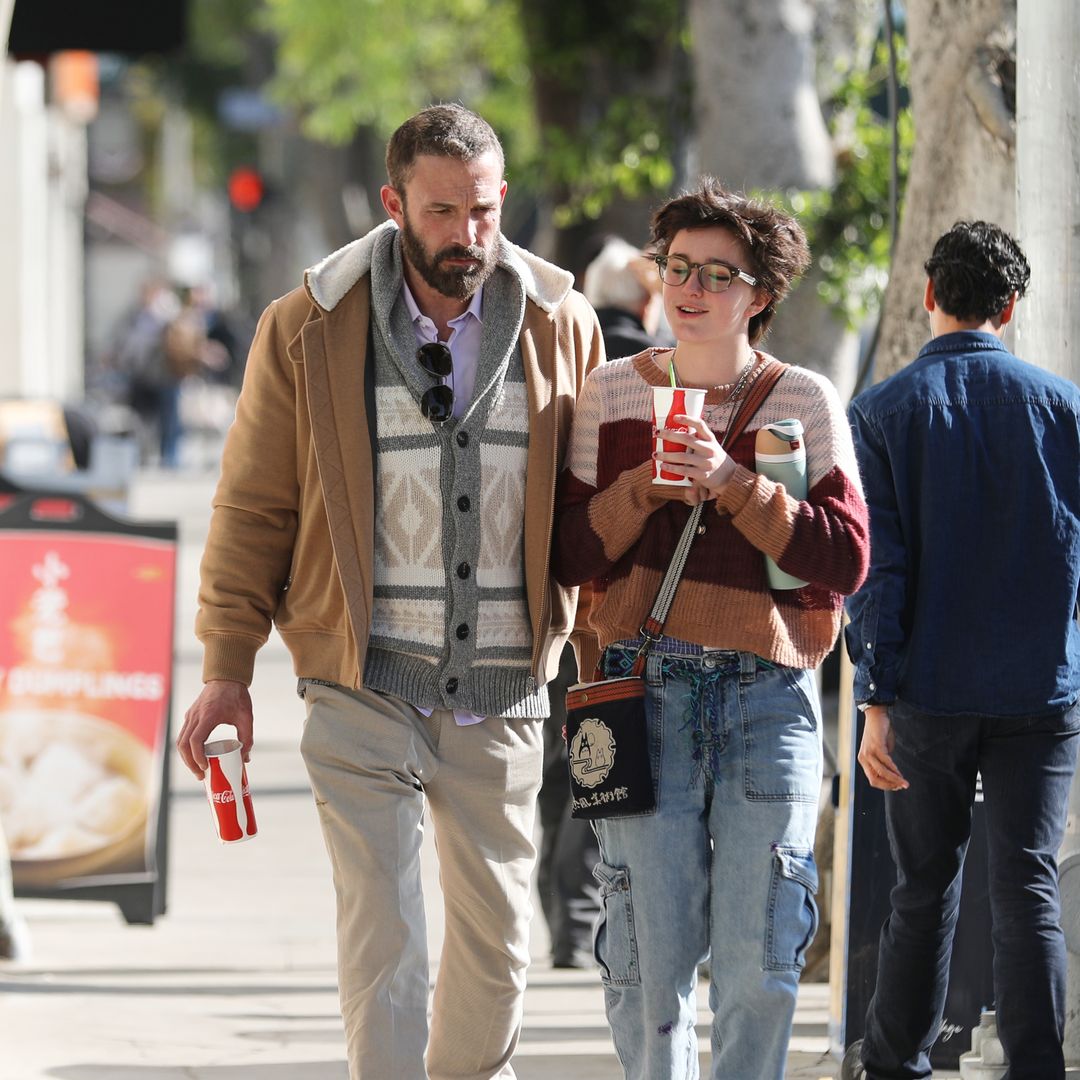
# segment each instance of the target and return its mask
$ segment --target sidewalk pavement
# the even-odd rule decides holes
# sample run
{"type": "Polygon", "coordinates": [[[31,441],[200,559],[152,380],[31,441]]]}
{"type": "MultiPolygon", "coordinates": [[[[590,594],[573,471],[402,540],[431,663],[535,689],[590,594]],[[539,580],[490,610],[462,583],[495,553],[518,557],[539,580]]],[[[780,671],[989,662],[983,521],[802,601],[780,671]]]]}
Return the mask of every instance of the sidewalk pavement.
{"type": "MultiPolygon", "coordinates": [[[[176,761],[172,778],[167,913],[153,927],[127,926],[111,903],[65,901],[19,901],[33,934],[34,956],[27,964],[0,963],[0,1080],[348,1080],[336,991],[334,905],[329,866],[298,748],[303,711],[284,646],[275,637],[261,653],[252,690],[256,721],[256,742],[249,773],[260,834],[251,842],[225,847],[215,841],[202,787],[176,761]]],[[[513,1064],[519,1080],[617,1080],[622,1074],[607,1032],[600,981],[595,973],[550,969],[546,933],[537,901],[523,1033],[513,1064]]],[[[192,632],[198,565],[214,479],[209,473],[142,473],[132,491],[129,512],[139,518],[179,520],[181,527],[173,700],[174,730],[200,687],[200,651],[192,632]]],[[[828,986],[808,983],[800,992],[787,1076],[801,1080],[832,1080],[839,1068],[828,1052],[828,986]]],[[[437,965],[443,926],[433,845],[427,838],[423,854],[433,973],[437,965]]],[[[699,986],[702,1069],[708,1075],[707,984],[699,986]]]]}

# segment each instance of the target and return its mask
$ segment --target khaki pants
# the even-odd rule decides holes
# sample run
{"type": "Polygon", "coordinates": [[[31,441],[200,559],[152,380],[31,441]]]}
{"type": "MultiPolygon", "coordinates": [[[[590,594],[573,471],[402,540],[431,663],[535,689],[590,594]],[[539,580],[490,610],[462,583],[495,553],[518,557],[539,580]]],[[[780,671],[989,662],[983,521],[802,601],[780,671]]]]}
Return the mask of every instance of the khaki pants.
{"type": "Polygon", "coordinates": [[[437,710],[428,719],[400,700],[368,691],[304,683],[307,716],[301,748],[311,781],[332,866],[337,899],[339,989],[352,1080],[490,1080],[515,1076],[509,1062],[520,1032],[530,923],[534,815],[542,768],[542,722],[491,718],[472,726],[458,727],[450,711],[437,710]],[[419,852],[426,803],[434,825],[446,919],[443,950],[435,987],[430,1037],[427,1020],[428,959],[419,852]]]}

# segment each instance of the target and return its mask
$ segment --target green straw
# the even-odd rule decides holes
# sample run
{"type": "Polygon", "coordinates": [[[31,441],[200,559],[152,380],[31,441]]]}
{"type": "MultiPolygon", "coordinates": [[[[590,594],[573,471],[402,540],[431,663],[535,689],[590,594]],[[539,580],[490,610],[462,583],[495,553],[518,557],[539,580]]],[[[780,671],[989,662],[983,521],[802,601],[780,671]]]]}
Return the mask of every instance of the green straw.
{"type": "Polygon", "coordinates": [[[675,369],[673,359],[669,363],[669,378],[671,387],[676,388],[678,384],[677,383],[675,369]]]}

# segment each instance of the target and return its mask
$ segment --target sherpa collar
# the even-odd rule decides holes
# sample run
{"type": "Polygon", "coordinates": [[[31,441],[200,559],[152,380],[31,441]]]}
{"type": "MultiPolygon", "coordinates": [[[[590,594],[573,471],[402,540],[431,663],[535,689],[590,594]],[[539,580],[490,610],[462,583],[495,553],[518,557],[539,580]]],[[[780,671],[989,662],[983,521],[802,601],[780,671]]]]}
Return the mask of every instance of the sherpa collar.
{"type": "MultiPolygon", "coordinates": [[[[358,280],[370,271],[372,255],[378,236],[397,227],[393,221],[386,221],[361,238],[342,247],[305,272],[305,285],[314,302],[325,311],[332,311],[358,280]]],[[[568,272],[513,244],[500,234],[498,242],[498,263],[519,277],[528,298],[549,313],[555,311],[573,287],[573,276],[568,272]]]]}

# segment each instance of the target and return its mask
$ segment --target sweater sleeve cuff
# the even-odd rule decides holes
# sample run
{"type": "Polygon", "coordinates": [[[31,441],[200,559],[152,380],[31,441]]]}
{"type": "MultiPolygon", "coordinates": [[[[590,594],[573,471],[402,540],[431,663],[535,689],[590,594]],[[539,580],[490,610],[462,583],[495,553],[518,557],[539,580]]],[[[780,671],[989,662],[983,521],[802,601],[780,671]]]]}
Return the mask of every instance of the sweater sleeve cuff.
{"type": "Polygon", "coordinates": [[[227,680],[240,682],[249,687],[253,679],[255,657],[261,643],[249,637],[238,635],[210,634],[203,639],[204,655],[202,676],[205,683],[214,680],[227,680]]]}
{"type": "Polygon", "coordinates": [[[635,503],[650,514],[664,504],[673,500],[683,501],[683,493],[686,489],[684,485],[653,483],[653,460],[648,460],[630,471],[632,495],[635,503]]]}
{"type": "Polygon", "coordinates": [[[751,497],[759,479],[758,474],[737,463],[731,476],[717,494],[715,500],[718,509],[733,516],[737,514],[745,508],[751,497]]]}

